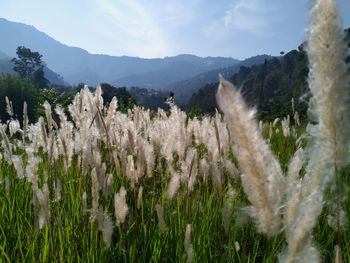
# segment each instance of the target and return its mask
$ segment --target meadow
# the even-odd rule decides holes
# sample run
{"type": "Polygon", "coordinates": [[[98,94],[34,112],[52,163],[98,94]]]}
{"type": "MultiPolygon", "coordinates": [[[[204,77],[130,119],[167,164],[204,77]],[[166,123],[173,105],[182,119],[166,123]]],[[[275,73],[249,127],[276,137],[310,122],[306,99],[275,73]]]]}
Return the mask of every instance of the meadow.
{"type": "Polygon", "coordinates": [[[312,24],[309,31],[308,43],[310,100],[309,105],[310,124],[300,123],[293,99],[288,107],[292,108],[293,116],[284,116],[272,122],[258,122],[254,109],[248,107],[239,91],[230,83],[221,77],[217,97],[219,111],[213,116],[189,117],[170,100],[170,111],[152,112],[136,106],[126,113],[118,112],[118,101],[116,97],[108,105],[104,104],[99,86],[93,94],[86,88],[79,92],[66,110],[59,106],[53,109],[48,103],[44,103],[45,114],[36,123],[28,124],[27,106],[23,104],[23,124],[14,117],[11,101],[7,99],[7,110],[10,120],[0,125],[0,262],[255,262],[350,262],[350,231],[348,222],[350,214],[349,119],[349,72],[344,60],[348,53],[335,4],[333,0],[318,0],[312,11],[312,24]]]}

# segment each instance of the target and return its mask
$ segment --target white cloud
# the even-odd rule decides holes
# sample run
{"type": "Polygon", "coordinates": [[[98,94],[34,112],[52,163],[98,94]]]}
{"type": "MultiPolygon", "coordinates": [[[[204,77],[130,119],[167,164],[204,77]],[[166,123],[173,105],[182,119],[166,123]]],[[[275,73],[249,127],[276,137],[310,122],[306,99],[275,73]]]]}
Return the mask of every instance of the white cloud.
{"type": "Polygon", "coordinates": [[[271,22],[269,16],[270,11],[267,7],[268,5],[262,0],[237,0],[229,6],[219,19],[213,21],[208,25],[204,29],[204,33],[207,37],[211,37],[224,38],[224,35],[235,32],[240,31],[256,35],[264,35],[269,33],[266,30],[271,22]]]}
{"type": "Polygon", "coordinates": [[[146,57],[161,57],[172,53],[171,46],[168,42],[165,34],[160,26],[156,21],[155,16],[146,6],[141,4],[134,0],[130,0],[126,1],[122,0],[95,0],[96,6],[103,15],[100,15],[100,21],[97,21],[98,25],[98,29],[101,34],[115,42],[114,48],[123,54],[146,57]]]}
{"type": "Polygon", "coordinates": [[[240,0],[237,4],[233,5],[230,9],[226,11],[223,21],[226,28],[231,28],[246,31],[255,34],[260,34],[264,29],[268,23],[264,13],[264,7],[261,0],[240,0]]]}

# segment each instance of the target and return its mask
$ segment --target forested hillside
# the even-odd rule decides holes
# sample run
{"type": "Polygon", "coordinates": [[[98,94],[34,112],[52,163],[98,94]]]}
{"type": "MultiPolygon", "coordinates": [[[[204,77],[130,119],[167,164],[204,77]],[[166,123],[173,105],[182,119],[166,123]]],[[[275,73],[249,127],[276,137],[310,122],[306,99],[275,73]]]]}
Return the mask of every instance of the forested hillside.
{"type": "MultiPolygon", "coordinates": [[[[250,67],[240,67],[238,73],[232,75],[230,79],[240,90],[249,103],[257,107],[261,118],[266,119],[273,119],[277,117],[284,116],[292,113],[291,99],[294,98],[296,110],[298,111],[302,118],[306,118],[306,114],[308,95],[307,85],[308,67],[308,63],[304,44],[299,46],[297,50],[293,50],[278,58],[266,59],[264,63],[260,65],[254,65],[250,67]]],[[[187,108],[196,112],[207,113],[213,113],[217,107],[214,96],[218,86],[218,82],[206,85],[193,94],[188,104],[187,108]]],[[[346,37],[350,47],[350,29],[346,29],[346,37]]],[[[350,55],[346,61],[350,62],[350,55]]]]}

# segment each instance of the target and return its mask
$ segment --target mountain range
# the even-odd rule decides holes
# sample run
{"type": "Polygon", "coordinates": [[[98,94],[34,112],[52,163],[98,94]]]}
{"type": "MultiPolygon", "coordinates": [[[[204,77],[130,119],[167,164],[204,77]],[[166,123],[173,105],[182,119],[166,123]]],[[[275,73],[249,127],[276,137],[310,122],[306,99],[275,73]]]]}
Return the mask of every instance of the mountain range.
{"type": "Polygon", "coordinates": [[[91,85],[95,85],[102,82],[106,82],[111,83],[116,86],[138,86],[146,88],[159,89],[163,89],[172,83],[190,78],[196,75],[216,69],[231,66],[236,64],[240,61],[232,58],[218,57],[207,57],[203,58],[198,56],[185,54],[171,57],[148,59],[135,57],[92,54],[81,48],[68,46],[63,44],[44,33],[31,26],[22,23],[12,22],[0,17],[0,35],[3,36],[0,42],[0,51],[8,57],[16,57],[16,48],[19,46],[25,46],[42,54],[47,67],[64,78],[67,83],[72,84],[85,83],[91,85]]]}

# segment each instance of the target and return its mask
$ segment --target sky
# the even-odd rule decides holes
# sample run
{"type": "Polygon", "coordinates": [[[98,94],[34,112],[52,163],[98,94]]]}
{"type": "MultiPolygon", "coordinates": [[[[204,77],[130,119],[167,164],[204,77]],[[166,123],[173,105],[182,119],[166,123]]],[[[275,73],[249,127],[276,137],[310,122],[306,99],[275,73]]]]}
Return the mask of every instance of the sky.
{"type": "MultiPolygon", "coordinates": [[[[182,54],[193,54],[204,57],[209,56],[221,56],[241,59],[260,54],[278,55],[282,51],[288,51],[297,48],[306,38],[309,21],[309,12],[315,0],[140,0],[0,0],[0,16],[9,20],[32,25],[64,44],[80,47],[94,54],[124,55],[148,58],[171,56],[182,54]]],[[[344,27],[350,27],[350,0],[337,0],[338,5],[344,27]]]]}

